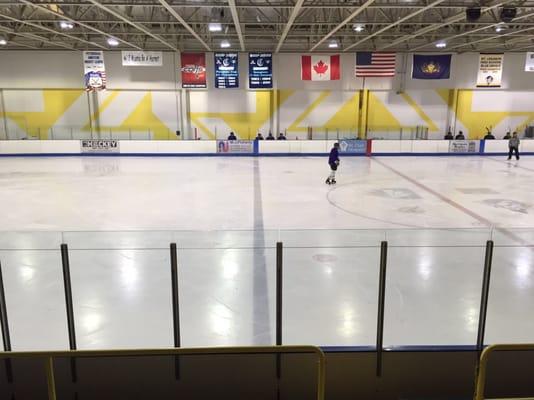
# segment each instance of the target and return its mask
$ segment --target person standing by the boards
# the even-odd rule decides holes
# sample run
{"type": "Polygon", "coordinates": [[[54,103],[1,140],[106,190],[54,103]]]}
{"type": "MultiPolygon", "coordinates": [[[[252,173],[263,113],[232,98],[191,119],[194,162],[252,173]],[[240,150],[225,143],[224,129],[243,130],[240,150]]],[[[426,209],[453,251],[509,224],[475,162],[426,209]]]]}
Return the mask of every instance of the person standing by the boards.
{"type": "Polygon", "coordinates": [[[519,150],[520,140],[517,135],[517,132],[514,132],[508,143],[509,147],[509,151],[508,160],[511,160],[512,155],[515,151],[516,160],[519,160],[519,150]]]}

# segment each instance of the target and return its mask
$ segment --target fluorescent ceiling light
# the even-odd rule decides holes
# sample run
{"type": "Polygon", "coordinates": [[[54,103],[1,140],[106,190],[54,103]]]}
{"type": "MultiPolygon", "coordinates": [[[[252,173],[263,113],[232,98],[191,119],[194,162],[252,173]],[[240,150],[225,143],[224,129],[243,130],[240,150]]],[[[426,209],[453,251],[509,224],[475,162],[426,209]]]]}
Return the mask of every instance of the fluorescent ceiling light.
{"type": "Polygon", "coordinates": [[[445,48],[447,46],[446,42],[439,42],[434,45],[438,48],[445,48]]]}
{"type": "Polygon", "coordinates": [[[59,24],[60,28],[62,29],[69,30],[74,28],[74,24],[72,22],[66,21],[61,21],[59,24]]]}
{"type": "Polygon", "coordinates": [[[223,48],[227,48],[231,47],[231,45],[229,41],[227,40],[223,40],[222,42],[221,40],[220,47],[223,48]]]}
{"type": "Polygon", "coordinates": [[[209,23],[208,26],[209,31],[212,32],[221,32],[222,30],[222,24],[220,23],[209,23]]]}
{"type": "Polygon", "coordinates": [[[7,40],[3,38],[0,38],[0,45],[7,45],[7,40]]]}
{"type": "Polygon", "coordinates": [[[119,45],[119,41],[115,38],[111,37],[107,39],[107,41],[108,45],[113,46],[117,46],[119,45]]]}
{"type": "Polygon", "coordinates": [[[365,28],[366,27],[362,24],[354,24],[353,26],[353,30],[357,32],[362,32],[365,28]]]}
{"type": "Polygon", "coordinates": [[[333,40],[329,42],[328,47],[331,48],[338,48],[339,46],[338,42],[335,40],[333,40]]]}

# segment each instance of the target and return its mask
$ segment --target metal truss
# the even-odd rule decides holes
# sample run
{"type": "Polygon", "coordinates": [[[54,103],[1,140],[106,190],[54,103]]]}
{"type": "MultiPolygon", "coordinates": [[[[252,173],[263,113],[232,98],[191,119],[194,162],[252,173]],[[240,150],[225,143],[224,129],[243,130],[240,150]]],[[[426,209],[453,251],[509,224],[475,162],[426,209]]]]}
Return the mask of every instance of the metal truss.
{"type": "Polygon", "coordinates": [[[534,47],[534,0],[466,0],[458,1],[436,0],[211,0],[71,0],[59,1],[17,0],[0,0],[0,36],[9,42],[0,49],[82,50],[93,49],[126,50],[136,49],[170,51],[212,51],[220,49],[221,41],[228,40],[233,51],[313,52],[394,51],[400,52],[415,51],[447,52],[486,51],[522,51],[534,47]],[[512,22],[503,23],[499,17],[503,6],[517,7],[517,16],[512,22]],[[476,3],[483,11],[478,21],[466,21],[465,10],[476,3]],[[73,23],[73,29],[61,29],[61,21],[73,23]],[[107,41],[110,37],[117,39],[119,45],[111,48],[107,41]],[[210,23],[219,23],[222,29],[217,31],[210,30],[210,23]],[[435,44],[443,41],[448,45],[444,48],[436,48],[435,44]],[[333,41],[339,45],[336,49],[327,46],[333,41]]]}

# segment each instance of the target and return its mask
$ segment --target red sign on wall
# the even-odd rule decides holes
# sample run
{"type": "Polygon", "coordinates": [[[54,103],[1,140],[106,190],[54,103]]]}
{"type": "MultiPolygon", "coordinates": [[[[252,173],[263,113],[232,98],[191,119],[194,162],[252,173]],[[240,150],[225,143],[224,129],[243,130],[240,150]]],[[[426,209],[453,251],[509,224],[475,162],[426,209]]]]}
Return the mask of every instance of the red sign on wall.
{"type": "Polygon", "coordinates": [[[205,53],[181,53],[181,66],[182,88],[206,88],[206,68],[205,53]]]}

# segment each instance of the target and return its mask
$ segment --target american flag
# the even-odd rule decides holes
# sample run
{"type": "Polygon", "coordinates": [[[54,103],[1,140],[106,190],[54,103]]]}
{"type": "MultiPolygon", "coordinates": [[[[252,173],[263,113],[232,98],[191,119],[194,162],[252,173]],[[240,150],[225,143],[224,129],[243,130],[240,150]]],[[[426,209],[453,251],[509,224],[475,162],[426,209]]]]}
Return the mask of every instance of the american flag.
{"type": "Polygon", "coordinates": [[[396,57],[395,53],[389,52],[356,52],[356,69],[355,67],[356,77],[391,77],[395,75],[395,67],[396,57]]]}

